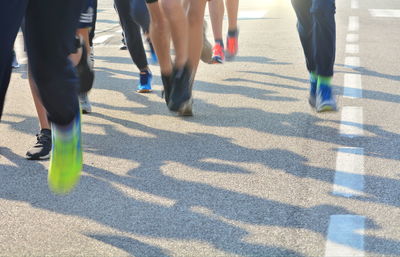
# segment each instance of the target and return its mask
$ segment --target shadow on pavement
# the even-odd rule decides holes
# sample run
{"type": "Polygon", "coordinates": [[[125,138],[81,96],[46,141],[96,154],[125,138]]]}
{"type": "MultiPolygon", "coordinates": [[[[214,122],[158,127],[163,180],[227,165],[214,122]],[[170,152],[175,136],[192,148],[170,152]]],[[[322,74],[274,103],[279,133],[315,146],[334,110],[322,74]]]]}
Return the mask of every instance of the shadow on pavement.
{"type": "MultiPolygon", "coordinates": [[[[304,177],[332,183],[335,170],[309,166],[305,157],[287,150],[277,149],[256,150],[237,145],[230,138],[204,133],[182,133],[154,128],[126,119],[110,116],[96,111],[90,115],[98,121],[108,121],[112,124],[89,122],[85,125],[102,126],[106,135],[84,134],[86,153],[138,163],[137,167],[129,170],[126,174],[116,174],[92,164],[84,166],[84,174],[78,186],[71,194],[62,197],[53,195],[47,187],[46,179],[47,175],[42,164],[25,160],[6,148],[0,148],[0,157],[8,159],[13,165],[0,164],[1,183],[0,198],[26,202],[34,207],[57,213],[86,218],[121,232],[129,233],[132,237],[91,233],[86,236],[116,247],[136,256],[147,256],[151,254],[159,256],[170,256],[167,250],[138,240],[135,236],[144,236],[154,239],[179,240],[201,242],[227,254],[235,254],[241,256],[303,256],[295,251],[271,245],[267,242],[251,243],[247,238],[250,234],[240,224],[263,226],[268,237],[277,237],[267,227],[276,228],[303,229],[317,233],[324,238],[326,233],[330,216],[336,214],[354,214],[343,208],[331,205],[322,205],[303,207],[255,196],[210,185],[204,182],[197,182],[176,178],[165,173],[173,171],[174,164],[189,168],[193,173],[252,174],[250,170],[233,165],[208,162],[209,159],[238,163],[255,163],[299,177],[304,177]],[[141,200],[129,195],[133,191],[168,199],[172,204],[159,204],[141,200]],[[151,137],[132,136],[116,129],[116,125],[150,134],[151,137]]],[[[202,114],[186,121],[212,127],[241,127],[276,135],[305,138],[349,146],[366,142],[371,145],[376,142],[389,141],[400,136],[386,131],[379,127],[365,125],[364,129],[376,135],[358,140],[339,139],[337,129],[319,125],[324,120],[315,115],[299,112],[287,114],[272,113],[252,108],[233,108],[221,107],[198,100],[196,104],[202,114]],[[311,126],[310,130],[298,129],[311,126]]],[[[126,87],[133,84],[131,80],[116,79],[112,86],[99,82],[97,88],[120,91],[128,100],[143,104],[141,108],[111,106],[104,103],[97,103],[93,105],[112,110],[121,110],[141,114],[164,114],[165,106],[164,101],[154,102],[139,94],[127,92],[126,87]]],[[[198,90],[220,94],[232,93],[272,101],[296,101],[296,99],[279,96],[268,96],[275,91],[246,88],[242,86],[217,85],[209,89],[206,82],[198,81],[198,90]]],[[[365,236],[365,240],[381,244],[380,249],[365,249],[371,253],[395,255],[400,253],[398,246],[400,242],[388,239],[365,236]]],[[[375,199],[358,199],[387,205],[399,206],[400,200],[394,196],[389,200],[380,198],[381,192],[365,192],[374,195],[375,199]]],[[[385,184],[393,188],[400,188],[400,181],[366,175],[367,183],[385,184]]],[[[34,121],[27,116],[25,121],[20,123],[4,122],[14,129],[34,134],[27,126],[34,121]]],[[[384,158],[394,158],[386,152],[380,152],[367,147],[364,154],[384,158]]],[[[114,70],[99,68],[98,79],[113,75],[114,70]]],[[[290,79],[306,84],[305,80],[269,73],[256,73],[290,79]]],[[[368,229],[379,229],[373,220],[367,219],[368,229]]],[[[282,194],[290,194],[290,188],[282,188],[282,194]]],[[[122,72],[125,76],[135,74],[130,72],[122,72]]],[[[265,185],[275,182],[265,180],[265,185]]]]}

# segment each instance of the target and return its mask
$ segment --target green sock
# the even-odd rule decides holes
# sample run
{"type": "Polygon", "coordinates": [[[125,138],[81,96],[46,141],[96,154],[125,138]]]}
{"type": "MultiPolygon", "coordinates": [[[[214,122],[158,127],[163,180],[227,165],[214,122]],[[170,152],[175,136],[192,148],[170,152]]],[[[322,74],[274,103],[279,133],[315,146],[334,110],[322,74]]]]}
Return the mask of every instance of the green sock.
{"type": "Polygon", "coordinates": [[[313,71],[311,71],[310,74],[310,80],[312,83],[317,82],[318,78],[317,74],[313,71]]]}
{"type": "Polygon", "coordinates": [[[331,83],[332,77],[318,76],[317,88],[319,89],[321,84],[325,85],[329,87],[331,86],[331,83]]]}

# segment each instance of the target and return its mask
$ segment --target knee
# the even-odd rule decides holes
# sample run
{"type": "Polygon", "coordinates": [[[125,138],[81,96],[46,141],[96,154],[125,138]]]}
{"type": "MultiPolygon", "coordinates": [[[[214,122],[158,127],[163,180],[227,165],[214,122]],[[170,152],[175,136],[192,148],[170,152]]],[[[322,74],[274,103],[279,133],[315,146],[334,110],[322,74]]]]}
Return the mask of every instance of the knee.
{"type": "Polygon", "coordinates": [[[151,33],[164,33],[168,32],[168,24],[166,19],[162,17],[154,17],[154,19],[152,15],[151,19],[150,28],[151,33]]]}
{"type": "Polygon", "coordinates": [[[181,8],[181,4],[179,0],[161,0],[161,5],[164,13],[169,17],[173,17],[174,13],[176,12],[177,8],[181,8]]]}

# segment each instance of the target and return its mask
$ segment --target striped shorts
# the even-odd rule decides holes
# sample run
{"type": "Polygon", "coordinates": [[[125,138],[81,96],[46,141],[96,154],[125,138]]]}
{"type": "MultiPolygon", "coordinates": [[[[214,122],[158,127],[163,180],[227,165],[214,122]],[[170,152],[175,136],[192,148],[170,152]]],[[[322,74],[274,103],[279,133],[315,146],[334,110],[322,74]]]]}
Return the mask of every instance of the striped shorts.
{"type": "Polygon", "coordinates": [[[93,0],[86,0],[86,2],[81,13],[79,23],[79,28],[88,28],[92,27],[94,12],[93,4],[93,0]]]}

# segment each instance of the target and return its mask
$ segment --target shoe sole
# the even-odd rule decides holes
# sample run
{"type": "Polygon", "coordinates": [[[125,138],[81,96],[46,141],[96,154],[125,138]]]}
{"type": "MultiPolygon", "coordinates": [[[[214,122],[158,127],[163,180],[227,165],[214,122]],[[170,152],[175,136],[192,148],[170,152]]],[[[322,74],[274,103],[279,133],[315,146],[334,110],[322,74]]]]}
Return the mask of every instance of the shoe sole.
{"type": "Polygon", "coordinates": [[[138,93],[150,93],[153,91],[150,89],[140,89],[142,90],[137,90],[138,93]]]}
{"type": "Polygon", "coordinates": [[[42,156],[28,156],[27,154],[26,159],[29,160],[48,160],[50,157],[50,152],[48,155],[42,156]]]}
{"type": "Polygon", "coordinates": [[[191,99],[187,100],[189,101],[184,102],[181,106],[178,111],[178,115],[183,116],[193,116],[192,108],[193,104],[193,100],[191,99]]]}
{"type": "Polygon", "coordinates": [[[326,105],[327,106],[318,107],[317,110],[318,113],[325,112],[334,112],[338,110],[336,108],[332,106],[326,105]]]}
{"type": "Polygon", "coordinates": [[[214,60],[214,58],[211,63],[212,64],[223,64],[223,61],[214,60]]]}

